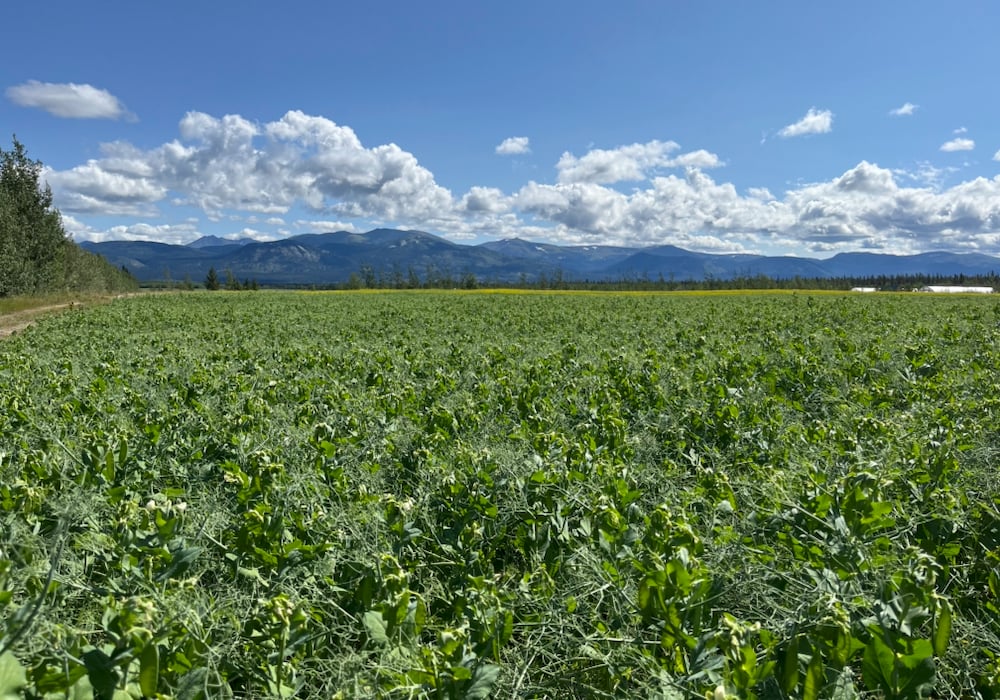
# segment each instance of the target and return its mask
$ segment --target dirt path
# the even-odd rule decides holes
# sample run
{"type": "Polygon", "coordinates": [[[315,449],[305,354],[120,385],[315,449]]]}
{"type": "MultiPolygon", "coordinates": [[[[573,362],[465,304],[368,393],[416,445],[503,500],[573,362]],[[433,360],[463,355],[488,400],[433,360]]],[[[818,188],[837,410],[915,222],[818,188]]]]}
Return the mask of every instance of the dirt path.
{"type": "Polygon", "coordinates": [[[67,302],[57,304],[33,308],[21,311],[0,315],[0,340],[25,329],[39,318],[58,310],[79,306],[80,302],[67,302]]]}
{"type": "Polygon", "coordinates": [[[132,292],[128,293],[113,294],[105,296],[93,296],[71,301],[32,308],[0,315],[0,341],[23,330],[42,317],[62,310],[82,307],[145,294],[147,292],[132,292]]]}

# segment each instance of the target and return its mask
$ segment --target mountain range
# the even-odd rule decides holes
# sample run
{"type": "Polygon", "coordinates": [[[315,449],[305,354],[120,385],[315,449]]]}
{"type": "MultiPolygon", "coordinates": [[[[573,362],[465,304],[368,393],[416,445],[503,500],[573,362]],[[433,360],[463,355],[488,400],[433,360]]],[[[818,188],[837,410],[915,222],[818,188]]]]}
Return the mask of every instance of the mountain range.
{"type": "Polygon", "coordinates": [[[513,239],[498,240],[475,245],[458,244],[426,232],[378,229],[365,233],[338,232],[305,234],[267,243],[206,236],[186,245],[133,241],[82,242],[83,247],[130,271],[140,282],[189,279],[200,283],[213,267],[223,280],[230,271],[238,280],[253,279],[263,285],[335,285],[347,283],[352,275],[388,280],[440,278],[460,280],[473,274],[479,282],[511,283],[555,278],[570,281],[606,281],[640,279],[680,281],[764,276],[776,279],[805,278],[857,278],[904,275],[989,275],[1000,271],[1000,259],[982,254],[935,252],[906,256],[871,253],[841,253],[828,259],[744,254],[713,254],[694,252],[668,245],[639,248],[600,245],[564,246],[513,239]]]}

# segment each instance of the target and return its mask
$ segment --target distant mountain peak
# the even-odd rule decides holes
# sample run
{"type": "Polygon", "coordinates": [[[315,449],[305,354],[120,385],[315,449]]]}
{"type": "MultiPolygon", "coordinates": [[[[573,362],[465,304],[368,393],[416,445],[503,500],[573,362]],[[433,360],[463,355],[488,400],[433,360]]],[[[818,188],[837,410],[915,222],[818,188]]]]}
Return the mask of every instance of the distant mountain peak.
{"type": "Polygon", "coordinates": [[[213,235],[205,235],[187,244],[186,247],[198,249],[219,246],[244,245],[256,242],[255,240],[247,237],[239,237],[235,239],[229,239],[213,235]]]}

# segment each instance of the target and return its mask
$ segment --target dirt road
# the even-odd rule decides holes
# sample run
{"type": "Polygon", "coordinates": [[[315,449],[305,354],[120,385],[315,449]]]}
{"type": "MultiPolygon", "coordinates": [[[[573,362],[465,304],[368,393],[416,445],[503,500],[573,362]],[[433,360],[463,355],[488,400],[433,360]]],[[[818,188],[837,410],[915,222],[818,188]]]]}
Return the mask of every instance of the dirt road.
{"type": "Polygon", "coordinates": [[[6,314],[0,315],[0,340],[23,330],[41,317],[56,311],[81,305],[77,302],[67,302],[59,304],[44,306],[6,314]]]}

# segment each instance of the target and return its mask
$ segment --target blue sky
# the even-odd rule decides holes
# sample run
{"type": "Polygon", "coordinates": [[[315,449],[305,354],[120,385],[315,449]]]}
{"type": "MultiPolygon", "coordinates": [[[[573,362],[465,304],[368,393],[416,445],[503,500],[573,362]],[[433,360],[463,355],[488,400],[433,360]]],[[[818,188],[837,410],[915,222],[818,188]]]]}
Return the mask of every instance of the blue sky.
{"type": "Polygon", "coordinates": [[[395,227],[429,231],[462,243],[516,237],[567,244],[678,245],[692,250],[824,256],[855,249],[907,254],[935,249],[1000,254],[1000,95],[994,79],[1000,60],[1000,4],[989,2],[715,2],[441,2],[419,3],[243,2],[15,2],[4,9],[7,31],[0,46],[0,125],[42,162],[67,228],[78,240],[141,239],[183,244],[206,234],[274,239],[307,232],[395,227]]]}

